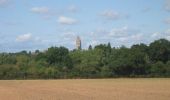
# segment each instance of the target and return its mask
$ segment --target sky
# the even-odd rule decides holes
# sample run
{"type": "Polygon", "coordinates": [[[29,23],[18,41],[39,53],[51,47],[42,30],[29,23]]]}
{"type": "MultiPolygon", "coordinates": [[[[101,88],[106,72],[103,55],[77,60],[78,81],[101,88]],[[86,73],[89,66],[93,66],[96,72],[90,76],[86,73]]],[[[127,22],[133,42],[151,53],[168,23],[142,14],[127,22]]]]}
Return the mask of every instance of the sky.
{"type": "Polygon", "coordinates": [[[93,46],[110,42],[113,47],[119,47],[123,45],[129,47],[134,44],[143,43],[148,44],[158,39],[163,38],[170,40],[170,0],[0,0],[0,52],[16,52],[24,50],[33,51],[37,49],[44,50],[52,46],[64,46],[71,50],[75,48],[75,40],[77,36],[80,36],[82,43],[82,48],[87,49],[89,45],[93,46]]]}

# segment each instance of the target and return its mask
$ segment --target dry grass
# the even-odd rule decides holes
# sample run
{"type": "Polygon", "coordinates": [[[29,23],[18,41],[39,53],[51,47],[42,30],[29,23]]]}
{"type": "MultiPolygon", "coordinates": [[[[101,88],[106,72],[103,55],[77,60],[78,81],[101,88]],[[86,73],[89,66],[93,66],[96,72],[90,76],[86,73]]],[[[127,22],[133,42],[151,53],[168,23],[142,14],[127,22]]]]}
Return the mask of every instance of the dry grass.
{"type": "Polygon", "coordinates": [[[75,80],[16,80],[10,81],[1,80],[0,83],[0,100],[170,100],[170,79],[94,79],[92,80],[79,79],[75,80]]]}

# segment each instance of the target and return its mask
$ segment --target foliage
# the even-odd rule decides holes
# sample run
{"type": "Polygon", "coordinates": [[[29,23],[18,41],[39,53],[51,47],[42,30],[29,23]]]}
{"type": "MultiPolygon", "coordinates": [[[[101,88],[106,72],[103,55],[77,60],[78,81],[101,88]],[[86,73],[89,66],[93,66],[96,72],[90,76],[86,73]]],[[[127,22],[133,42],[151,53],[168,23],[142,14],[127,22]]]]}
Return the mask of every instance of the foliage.
{"type": "Polygon", "coordinates": [[[170,77],[170,41],[165,39],[161,39],[153,42],[149,45],[141,44],[137,44],[133,45],[129,48],[123,46],[119,48],[112,48],[110,43],[106,44],[101,44],[94,46],[96,47],[89,46],[88,50],[74,50],[70,51],[64,47],[49,47],[46,51],[42,51],[36,50],[35,52],[31,52],[23,51],[15,53],[0,53],[0,79],[35,79],[68,78],[94,78],[127,77],[170,77]]]}

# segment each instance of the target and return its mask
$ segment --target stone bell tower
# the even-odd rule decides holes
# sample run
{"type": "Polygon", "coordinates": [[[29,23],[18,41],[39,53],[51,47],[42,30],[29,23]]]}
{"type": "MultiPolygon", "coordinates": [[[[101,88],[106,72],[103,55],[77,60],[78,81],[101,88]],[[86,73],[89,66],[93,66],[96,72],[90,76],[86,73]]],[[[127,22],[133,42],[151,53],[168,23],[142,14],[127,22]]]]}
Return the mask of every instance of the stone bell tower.
{"type": "Polygon", "coordinates": [[[77,50],[81,50],[81,40],[79,36],[77,36],[76,41],[76,48],[77,50]]]}

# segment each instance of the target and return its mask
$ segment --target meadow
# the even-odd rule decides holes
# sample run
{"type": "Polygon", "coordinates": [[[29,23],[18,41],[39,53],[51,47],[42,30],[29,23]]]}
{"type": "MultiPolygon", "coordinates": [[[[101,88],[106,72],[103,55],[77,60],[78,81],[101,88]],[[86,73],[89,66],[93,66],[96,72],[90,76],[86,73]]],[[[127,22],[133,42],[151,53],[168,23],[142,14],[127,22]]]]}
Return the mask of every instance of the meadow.
{"type": "Polygon", "coordinates": [[[170,98],[170,79],[168,78],[130,78],[132,79],[124,78],[120,78],[116,79],[71,79],[63,80],[65,79],[59,80],[1,80],[0,83],[0,99],[3,100],[169,100],[170,98]]]}

